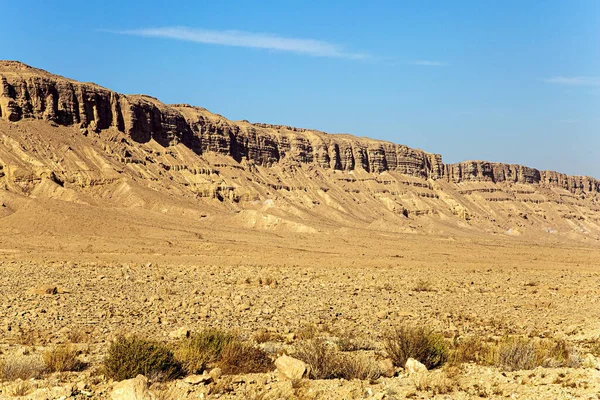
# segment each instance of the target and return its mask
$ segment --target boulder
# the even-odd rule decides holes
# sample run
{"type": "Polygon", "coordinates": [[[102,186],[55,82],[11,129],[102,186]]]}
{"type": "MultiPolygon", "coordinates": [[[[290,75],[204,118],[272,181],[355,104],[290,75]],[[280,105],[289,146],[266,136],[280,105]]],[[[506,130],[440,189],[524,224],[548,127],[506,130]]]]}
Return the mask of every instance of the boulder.
{"type": "Polygon", "coordinates": [[[308,369],[306,364],[302,361],[286,355],[283,355],[275,360],[275,365],[280,376],[286,379],[293,380],[297,380],[302,379],[305,375],[308,369]]]}
{"type": "Polygon", "coordinates": [[[420,362],[412,358],[409,358],[406,362],[405,367],[406,371],[410,374],[414,374],[428,371],[426,366],[420,362]]]}
{"type": "Polygon", "coordinates": [[[148,381],[146,377],[142,375],[138,375],[136,378],[125,380],[115,384],[111,393],[111,400],[156,400],[155,395],[148,391],[148,381]]]}

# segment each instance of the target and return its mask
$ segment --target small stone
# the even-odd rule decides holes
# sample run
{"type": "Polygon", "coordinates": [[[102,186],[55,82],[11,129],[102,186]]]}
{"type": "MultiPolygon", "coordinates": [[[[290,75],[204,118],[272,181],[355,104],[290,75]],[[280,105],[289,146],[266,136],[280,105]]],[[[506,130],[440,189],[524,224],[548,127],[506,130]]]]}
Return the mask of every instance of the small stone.
{"type": "Polygon", "coordinates": [[[388,316],[388,312],[387,310],[383,310],[376,313],[376,317],[379,319],[386,319],[388,316]]]}
{"type": "Polygon", "coordinates": [[[213,379],[211,375],[204,373],[206,374],[198,375],[189,375],[182,380],[186,383],[194,385],[202,384],[206,384],[210,383],[213,379]]]}
{"type": "Polygon", "coordinates": [[[180,339],[189,337],[190,333],[190,330],[186,327],[180,327],[180,328],[170,332],[169,334],[169,338],[174,339],[180,339]]]}
{"type": "Polygon", "coordinates": [[[275,364],[277,371],[279,375],[286,379],[293,380],[297,380],[302,379],[307,371],[307,365],[303,361],[290,357],[286,355],[283,355],[276,359],[275,364]]]}
{"type": "Polygon", "coordinates": [[[125,380],[115,384],[111,393],[111,400],[154,400],[154,396],[148,391],[148,379],[142,375],[138,375],[136,378],[125,380]]]}
{"type": "Polygon", "coordinates": [[[409,358],[406,362],[405,368],[408,373],[412,375],[417,373],[426,372],[428,371],[425,365],[418,361],[412,358],[409,358]]]}

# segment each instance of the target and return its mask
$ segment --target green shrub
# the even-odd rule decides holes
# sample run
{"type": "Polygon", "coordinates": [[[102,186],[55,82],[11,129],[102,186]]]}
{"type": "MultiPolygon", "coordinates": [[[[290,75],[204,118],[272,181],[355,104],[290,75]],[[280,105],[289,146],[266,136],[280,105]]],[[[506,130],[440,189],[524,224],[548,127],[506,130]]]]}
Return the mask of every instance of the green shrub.
{"type": "Polygon", "coordinates": [[[198,373],[205,369],[207,364],[216,362],[219,358],[224,347],[234,340],[234,336],[226,332],[215,329],[209,329],[194,333],[187,338],[183,339],[176,347],[175,352],[175,357],[182,364],[185,371],[191,374],[198,373]]]}
{"type": "Polygon", "coordinates": [[[181,367],[170,350],[161,344],[136,337],[124,337],[120,336],[111,345],[109,349],[108,354],[104,361],[105,372],[108,377],[119,381],[133,378],[141,374],[152,380],[162,381],[176,378],[181,375],[181,367]]]}
{"type": "Polygon", "coordinates": [[[415,359],[422,363],[429,369],[437,368],[445,363],[448,358],[448,349],[444,338],[440,335],[425,327],[414,327],[402,326],[388,333],[385,338],[384,343],[384,347],[389,356],[393,361],[395,365],[404,367],[409,358],[415,359]]]}

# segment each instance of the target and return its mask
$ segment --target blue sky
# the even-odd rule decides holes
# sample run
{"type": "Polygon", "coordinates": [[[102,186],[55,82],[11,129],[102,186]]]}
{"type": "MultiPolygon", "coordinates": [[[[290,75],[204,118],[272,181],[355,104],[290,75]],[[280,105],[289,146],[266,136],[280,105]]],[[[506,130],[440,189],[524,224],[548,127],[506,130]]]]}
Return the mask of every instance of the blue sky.
{"type": "Polygon", "coordinates": [[[15,59],[81,81],[91,81],[123,93],[144,93],[157,97],[166,103],[187,103],[202,106],[229,118],[292,125],[387,140],[442,154],[445,162],[478,159],[516,163],[573,174],[600,176],[600,0],[410,1],[227,1],[131,2],[33,1],[23,2],[0,0],[3,18],[0,27],[0,59],[15,59]]]}

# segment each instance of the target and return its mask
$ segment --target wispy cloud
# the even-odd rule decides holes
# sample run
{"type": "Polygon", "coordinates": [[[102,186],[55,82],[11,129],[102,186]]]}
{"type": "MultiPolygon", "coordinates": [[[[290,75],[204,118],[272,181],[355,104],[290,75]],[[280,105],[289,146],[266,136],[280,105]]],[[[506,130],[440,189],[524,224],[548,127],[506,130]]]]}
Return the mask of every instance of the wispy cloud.
{"type": "Polygon", "coordinates": [[[414,61],[408,62],[408,64],[420,66],[437,67],[448,66],[449,64],[445,62],[434,61],[422,60],[418,60],[414,61]]]}
{"type": "Polygon", "coordinates": [[[282,37],[276,34],[264,33],[257,33],[234,30],[216,30],[198,29],[187,27],[180,26],[176,27],[170,27],[135,29],[131,30],[108,31],[119,34],[172,39],[207,44],[261,49],[286,52],[317,57],[343,58],[348,59],[363,60],[372,58],[367,54],[351,52],[336,44],[319,40],[282,37]]]}
{"type": "Polygon", "coordinates": [[[564,76],[557,76],[555,77],[548,78],[544,80],[547,83],[574,86],[600,86],[600,77],[580,76],[574,76],[570,77],[564,76]]]}

